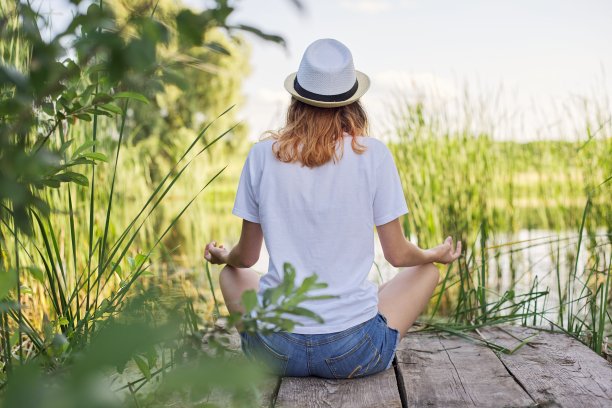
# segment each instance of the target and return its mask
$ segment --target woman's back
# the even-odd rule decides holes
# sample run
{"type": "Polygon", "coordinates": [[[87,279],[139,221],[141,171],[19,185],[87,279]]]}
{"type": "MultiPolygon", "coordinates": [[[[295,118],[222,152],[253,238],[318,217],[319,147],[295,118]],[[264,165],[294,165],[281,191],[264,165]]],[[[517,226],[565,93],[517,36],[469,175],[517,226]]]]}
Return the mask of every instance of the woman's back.
{"type": "Polygon", "coordinates": [[[388,148],[378,139],[356,136],[357,143],[368,147],[364,153],[358,155],[351,147],[352,136],[345,134],[342,148],[339,142],[336,148],[340,159],[335,163],[331,160],[323,165],[311,168],[302,165],[298,162],[286,163],[277,159],[272,150],[274,139],[263,140],[253,146],[244,165],[237,192],[233,214],[252,222],[261,224],[270,261],[268,273],[260,279],[260,294],[267,288],[276,286],[283,279],[283,263],[288,262],[295,266],[298,284],[306,277],[316,274],[328,287],[312,294],[330,294],[336,298],[308,302],[302,306],[320,315],[324,320],[323,325],[308,318],[290,317],[298,323],[293,332],[305,334],[338,332],[370,319],[377,314],[377,287],[366,279],[374,260],[374,226],[382,225],[408,212],[397,170],[388,148]]]}
{"type": "Polygon", "coordinates": [[[462,246],[453,249],[451,236],[435,248],[424,250],[406,240],[399,219],[408,210],[393,157],[385,144],[375,139],[356,135],[367,134],[367,116],[358,101],[371,84],[368,76],[354,68],[352,55],[345,45],[334,39],[322,39],[314,42],[306,49],[298,70],[285,78],[284,87],[292,95],[285,126],[268,139],[255,144],[249,153],[240,178],[233,213],[244,219],[240,240],[230,252],[212,240],[205,248],[205,257],[210,263],[227,264],[220,272],[220,285],[227,308],[231,313],[246,313],[241,301],[246,290],[259,289],[260,297],[267,288],[275,287],[283,280],[284,263],[291,263],[296,271],[297,284],[315,274],[328,285],[315,295],[332,295],[300,305],[318,314],[325,322],[320,323],[308,318],[285,316],[299,323],[292,332],[249,332],[238,322],[243,349],[248,356],[263,362],[277,375],[302,376],[312,375],[329,378],[353,378],[376,373],[390,367],[399,340],[425,307],[439,280],[439,272],[432,262],[450,263],[459,257],[462,246]],[[378,287],[366,280],[374,259],[374,226],[376,226],[386,260],[401,269],[394,278],[378,287]],[[258,259],[264,238],[270,257],[269,272],[261,278],[251,267],[258,259]]]}

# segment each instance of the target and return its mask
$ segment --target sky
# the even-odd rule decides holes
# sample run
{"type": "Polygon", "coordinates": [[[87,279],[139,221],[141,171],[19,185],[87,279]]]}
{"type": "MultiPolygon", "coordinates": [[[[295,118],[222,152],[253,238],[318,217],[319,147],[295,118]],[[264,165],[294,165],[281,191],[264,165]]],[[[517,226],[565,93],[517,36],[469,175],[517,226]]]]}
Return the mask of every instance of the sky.
{"type": "MultiPolygon", "coordinates": [[[[585,137],[580,131],[571,132],[571,119],[580,107],[581,97],[604,106],[604,117],[610,110],[609,96],[612,92],[612,2],[607,0],[460,0],[302,0],[304,11],[298,10],[291,0],[241,0],[234,2],[237,10],[232,16],[231,22],[248,24],[285,37],[287,48],[247,35],[252,47],[251,61],[252,73],[244,82],[245,103],[241,108],[241,117],[250,125],[250,139],[256,140],[265,130],[281,127],[289,97],[283,86],[284,77],[298,68],[303,51],[313,41],[320,38],[334,38],[346,44],[352,52],[356,68],[370,76],[372,85],[362,100],[371,119],[373,136],[393,137],[392,114],[401,104],[422,101],[433,110],[445,111],[449,118],[459,117],[467,93],[475,116],[482,116],[478,123],[495,129],[495,137],[516,139],[585,137]]],[[[65,0],[49,0],[55,17],[65,13],[65,0]]],[[[197,8],[208,2],[201,0],[184,0],[186,4],[197,8]]]]}

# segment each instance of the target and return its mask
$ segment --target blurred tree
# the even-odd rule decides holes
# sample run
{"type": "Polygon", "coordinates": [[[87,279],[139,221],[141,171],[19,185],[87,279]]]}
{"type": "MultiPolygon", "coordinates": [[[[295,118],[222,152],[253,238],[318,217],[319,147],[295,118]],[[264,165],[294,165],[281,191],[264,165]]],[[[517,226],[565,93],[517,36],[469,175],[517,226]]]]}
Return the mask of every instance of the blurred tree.
{"type": "MultiPolygon", "coordinates": [[[[171,147],[178,142],[182,144],[193,136],[205,122],[217,116],[230,105],[243,103],[241,91],[242,80],[250,71],[249,64],[250,50],[248,44],[239,36],[230,31],[222,31],[214,24],[203,25],[200,33],[202,42],[190,42],[180,35],[171,35],[169,43],[158,45],[159,60],[154,74],[163,79],[158,88],[152,87],[148,79],[135,87],[149,96],[154,103],[147,105],[134,105],[130,112],[135,130],[132,136],[132,142],[137,143],[145,139],[155,138],[162,145],[155,149],[157,143],[149,143],[147,148],[158,150],[159,158],[177,151],[171,147]]],[[[180,33],[182,28],[177,26],[197,15],[184,10],[181,2],[170,0],[110,0],[109,5],[121,21],[140,12],[149,14],[153,9],[157,18],[172,33],[180,33]]],[[[220,141],[228,153],[245,148],[246,126],[240,125],[220,141]]],[[[235,124],[235,111],[232,111],[216,122],[211,129],[211,134],[217,134],[235,124]]]]}

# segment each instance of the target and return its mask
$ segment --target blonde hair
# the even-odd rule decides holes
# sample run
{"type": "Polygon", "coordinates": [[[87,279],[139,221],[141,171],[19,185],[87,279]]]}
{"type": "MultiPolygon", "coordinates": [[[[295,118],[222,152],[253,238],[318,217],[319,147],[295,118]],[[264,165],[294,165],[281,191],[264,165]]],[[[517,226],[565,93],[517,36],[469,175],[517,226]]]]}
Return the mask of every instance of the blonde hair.
{"type": "Polygon", "coordinates": [[[336,151],[337,144],[342,141],[345,132],[352,136],[351,147],[355,153],[361,154],[366,151],[367,147],[359,144],[356,137],[368,133],[368,121],[367,116],[359,101],[344,106],[332,108],[321,108],[306,104],[292,97],[287,113],[285,126],[279,130],[265,132],[269,135],[266,139],[272,138],[276,140],[272,146],[274,154],[280,161],[290,163],[298,161],[303,165],[311,168],[323,165],[332,159],[336,163],[342,156],[345,143],[340,143],[342,153],[339,158],[336,151]]]}

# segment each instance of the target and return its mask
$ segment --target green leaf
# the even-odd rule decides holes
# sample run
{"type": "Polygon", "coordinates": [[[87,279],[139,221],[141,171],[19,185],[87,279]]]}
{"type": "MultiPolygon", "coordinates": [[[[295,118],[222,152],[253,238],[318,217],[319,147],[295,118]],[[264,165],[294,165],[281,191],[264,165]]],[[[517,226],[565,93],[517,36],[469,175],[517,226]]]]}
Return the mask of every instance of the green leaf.
{"type": "Polygon", "coordinates": [[[20,333],[17,330],[13,332],[9,339],[9,340],[11,347],[15,346],[19,340],[20,336],[19,338],[20,333]]]}
{"type": "Polygon", "coordinates": [[[55,109],[53,104],[48,102],[44,102],[46,103],[42,103],[42,110],[47,114],[51,116],[53,116],[55,113],[55,109]]]}
{"type": "Polygon", "coordinates": [[[73,138],[69,140],[65,141],[60,147],[59,152],[58,150],[58,155],[62,157],[68,148],[73,142],[73,138]]]}
{"type": "Polygon", "coordinates": [[[339,296],[331,295],[319,295],[317,296],[308,296],[303,299],[306,300],[310,300],[308,301],[317,300],[324,300],[336,298],[339,296]]]}
{"type": "Polygon", "coordinates": [[[107,110],[113,113],[121,115],[122,113],[123,115],[123,110],[117,105],[113,103],[108,103],[98,106],[103,109],[107,110]]]}
{"type": "Polygon", "coordinates": [[[231,28],[235,28],[249,32],[265,40],[277,43],[286,48],[286,43],[283,37],[278,35],[273,34],[265,33],[259,29],[251,26],[239,24],[240,25],[229,27],[231,28]]]}
{"type": "Polygon", "coordinates": [[[81,114],[76,114],[75,116],[80,119],[88,122],[92,121],[91,115],[90,115],[86,113],[79,113],[81,114]]]}
{"type": "Polygon", "coordinates": [[[67,349],[69,345],[68,341],[64,335],[60,333],[56,333],[53,337],[51,344],[50,350],[52,355],[59,356],[64,353],[67,349]]]}
{"type": "Polygon", "coordinates": [[[143,375],[149,380],[151,379],[151,372],[149,366],[147,362],[144,358],[139,355],[133,355],[133,360],[136,364],[143,375]]]}
{"type": "Polygon", "coordinates": [[[222,44],[212,41],[214,42],[205,43],[204,46],[215,52],[219,53],[224,55],[231,56],[231,54],[222,44]]]}
{"type": "Polygon", "coordinates": [[[270,304],[274,305],[275,304],[277,303],[280,298],[283,294],[284,291],[282,286],[280,284],[279,286],[273,289],[271,293],[270,300],[270,304]]]}
{"type": "Polygon", "coordinates": [[[257,296],[255,291],[253,290],[248,290],[244,292],[243,293],[241,297],[242,303],[246,313],[250,313],[253,309],[254,310],[257,305],[257,296]]]}
{"type": "Polygon", "coordinates": [[[8,269],[10,270],[4,272],[0,272],[0,299],[4,298],[8,295],[10,291],[16,288],[17,280],[16,272],[12,269],[8,269]]]}
{"type": "Polygon", "coordinates": [[[286,311],[288,313],[299,316],[305,316],[310,318],[318,322],[319,323],[323,323],[324,321],[319,315],[305,308],[296,306],[286,311]]]}
{"type": "Polygon", "coordinates": [[[85,141],[82,145],[77,148],[73,154],[73,157],[79,156],[81,153],[94,146],[95,144],[96,143],[92,140],[85,141]]]}
{"type": "Polygon", "coordinates": [[[96,310],[95,314],[93,315],[96,317],[100,317],[110,310],[107,310],[112,306],[108,299],[103,299],[102,301],[96,310]]]}
{"type": "Polygon", "coordinates": [[[146,104],[149,104],[149,100],[143,95],[139,93],[133,92],[121,92],[114,95],[115,98],[122,98],[133,99],[142,102],[146,104]]]}
{"type": "MultiPolygon", "coordinates": [[[[61,183],[60,182],[60,181],[53,179],[45,179],[41,182],[45,185],[52,188],[59,188],[61,183]]],[[[42,186],[39,187],[42,188],[42,186]]]]}
{"type": "Polygon", "coordinates": [[[135,258],[135,262],[137,267],[140,267],[148,258],[146,255],[142,254],[137,254],[135,258]]]}
{"type": "Polygon", "coordinates": [[[102,153],[98,152],[86,152],[82,154],[81,153],[81,157],[84,157],[88,159],[105,162],[109,162],[107,156],[102,153]]]}
{"type": "Polygon", "coordinates": [[[107,94],[103,93],[98,93],[94,98],[92,102],[91,103],[95,105],[96,104],[105,104],[113,101],[113,97],[107,94]]]}
{"type": "Polygon", "coordinates": [[[114,271],[121,279],[125,276],[123,276],[123,271],[121,265],[114,262],[110,262],[111,270],[115,270],[114,271]]]}
{"type": "Polygon", "coordinates": [[[212,14],[211,10],[206,10],[201,13],[197,14],[188,9],[183,9],[176,15],[176,25],[179,36],[179,42],[183,45],[188,47],[193,46],[200,46],[202,42],[204,34],[209,24],[214,23],[214,17],[212,14]]]}
{"type": "Polygon", "coordinates": [[[43,271],[39,267],[32,265],[31,266],[27,266],[25,269],[30,273],[32,277],[41,283],[44,283],[45,279],[45,276],[43,271]]]}
{"type": "Polygon", "coordinates": [[[75,172],[68,171],[66,172],[57,174],[53,178],[62,182],[73,182],[80,185],[84,186],[88,186],[88,180],[86,176],[75,172]]]}
{"type": "Polygon", "coordinates": [[[92,108],[87,110],[87,113],[94,115],[100,115],[108,117],[112,117],[115,115],[114,114],[110,112],[100,108],[92,108]]]}

